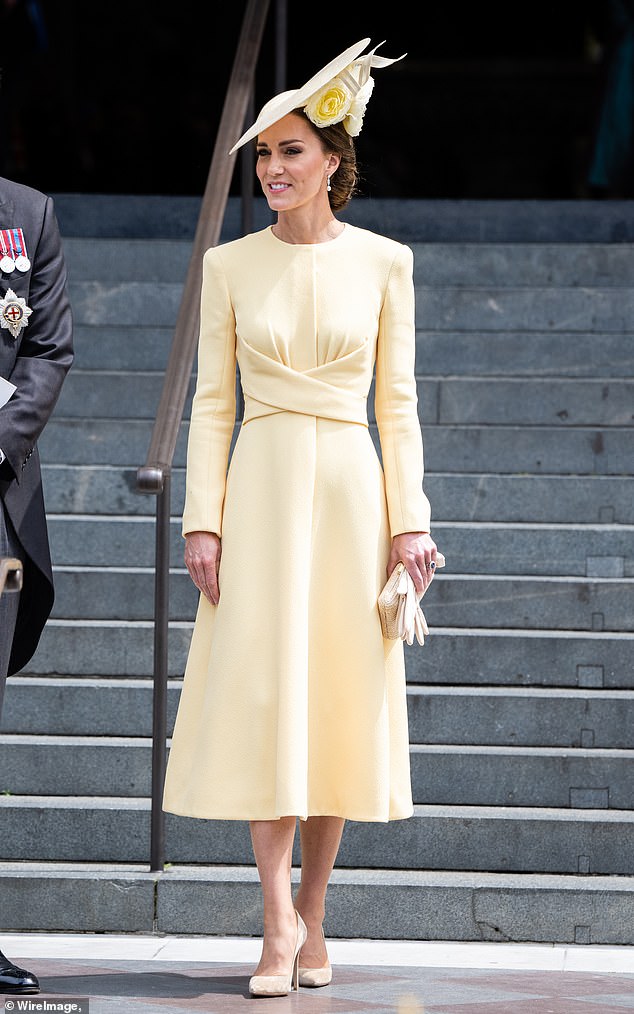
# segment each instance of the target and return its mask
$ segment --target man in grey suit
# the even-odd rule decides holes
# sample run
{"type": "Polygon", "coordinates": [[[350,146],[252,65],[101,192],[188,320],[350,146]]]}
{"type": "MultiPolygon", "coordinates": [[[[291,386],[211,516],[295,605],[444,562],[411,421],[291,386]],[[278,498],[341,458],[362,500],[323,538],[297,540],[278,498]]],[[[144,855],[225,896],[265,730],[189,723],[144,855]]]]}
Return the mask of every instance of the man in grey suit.
{"type": "MultiPolygon", "coordinates": [[[[21,593],[0,596],[0,709],[7,675],[20,671],[34,654],[53,605],[54,589],[37,444],[38,439],[53,410],[73,358],[73,330],[62,245],[51,198],[38,191],[0,177],[0,557],[15,557],[22,562],[23,584],[21,593]]],[[[0,952],[0,994],[39,992],[38,978],[15,965],[0,952]]]]}

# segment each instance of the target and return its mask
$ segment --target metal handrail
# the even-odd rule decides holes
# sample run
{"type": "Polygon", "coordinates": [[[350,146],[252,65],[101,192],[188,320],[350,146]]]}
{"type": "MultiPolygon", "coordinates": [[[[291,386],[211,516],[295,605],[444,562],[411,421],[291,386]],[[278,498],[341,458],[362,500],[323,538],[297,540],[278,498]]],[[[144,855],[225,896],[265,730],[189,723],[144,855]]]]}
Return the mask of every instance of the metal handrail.
{"type": "Polygon", "coordinates": [[[269,0],[248,0],[225,99],[195,233],[192,250],[146,462],[137,471],[137,491],[157,496],[155,554],[153,729],[150,870],[163,870],[165,858],[165,825],[162,803],[167,751],[167,684],[168,672],[170,501],[172,463],[185,409],[198,341],[203,256],[205,251],[219,242],[236,158],[227,154],[243,126],[252,100],[256,68],[269,6],[269,0]]]}

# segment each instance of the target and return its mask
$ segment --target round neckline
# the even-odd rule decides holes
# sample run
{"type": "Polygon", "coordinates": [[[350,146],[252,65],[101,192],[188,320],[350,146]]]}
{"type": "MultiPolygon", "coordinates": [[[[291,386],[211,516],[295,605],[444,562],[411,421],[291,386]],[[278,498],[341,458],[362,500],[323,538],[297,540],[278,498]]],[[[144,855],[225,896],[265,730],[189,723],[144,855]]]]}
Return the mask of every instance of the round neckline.
{"type": "Polygon", "coordinates": [[[329,246],[337,242],[346,234],[348,227],[348,223],[342,223],[344,227],[338,235],[322,242],[308,243],[290,243],[277,237],[272,230],[274,226],[268,226],[268,230],[273,239],[278,243],[290,249],[312,249],[329,246]]]}

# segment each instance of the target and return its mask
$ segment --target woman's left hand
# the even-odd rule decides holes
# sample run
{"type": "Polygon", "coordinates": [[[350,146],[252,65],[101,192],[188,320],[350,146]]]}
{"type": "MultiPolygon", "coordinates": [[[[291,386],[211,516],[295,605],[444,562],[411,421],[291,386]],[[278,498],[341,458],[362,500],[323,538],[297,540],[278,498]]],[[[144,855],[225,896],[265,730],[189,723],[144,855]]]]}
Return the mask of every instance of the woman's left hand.
{"type": "Polygon", "coordinates": [[[430,534],[417,532],[396,535],[392,541],[392,545],[387,567],[388,578],[399,561],[401,561],[411,576],[415,586],[417,594],[420,596],[425,592],[433,577],[436,565],[437,547],[430,534]]]}

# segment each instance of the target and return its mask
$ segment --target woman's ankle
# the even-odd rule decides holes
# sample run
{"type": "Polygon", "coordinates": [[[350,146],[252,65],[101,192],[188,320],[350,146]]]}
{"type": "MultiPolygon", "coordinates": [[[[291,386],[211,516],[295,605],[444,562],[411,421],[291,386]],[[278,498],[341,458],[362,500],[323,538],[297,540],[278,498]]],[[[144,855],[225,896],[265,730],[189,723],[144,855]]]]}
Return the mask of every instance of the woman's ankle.
{"type": "Polygon", "coordinates": [[[323,922],[325,917],[325,905],[322,898],[312,899],[298,891],[295,901],[295,907],[308,927],[320,926],[323,922]]]}
{"type": "Polygon", "coordinates": [[[282,909],[271,912],[265,913],[263,921],[263,932],[264,936],[270,936],[285,935],[292,931],[295,932],[297,925],[297,918],[295,908],[292,906],[287,909],[282,909]]]}

